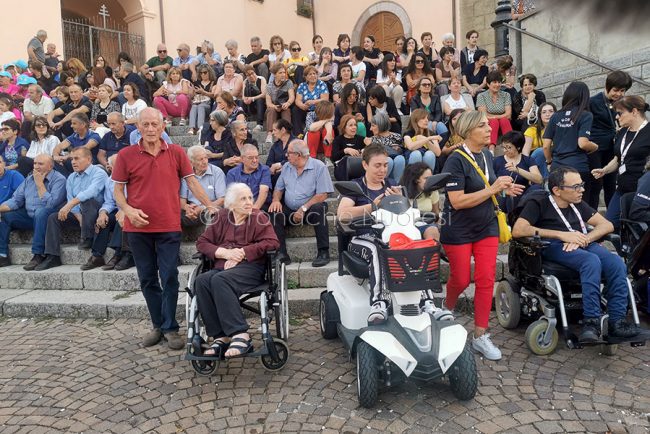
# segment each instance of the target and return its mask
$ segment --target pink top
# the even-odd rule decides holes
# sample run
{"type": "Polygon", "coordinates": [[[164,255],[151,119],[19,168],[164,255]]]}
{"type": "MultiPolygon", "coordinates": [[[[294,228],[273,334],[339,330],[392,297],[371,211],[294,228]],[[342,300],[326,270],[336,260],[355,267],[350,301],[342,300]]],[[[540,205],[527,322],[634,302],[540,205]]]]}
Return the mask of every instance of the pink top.
{"type": "Polygon", "coordinates": [[[9,95],[13,96],[19,93],[20,91],[20,87],[14,84],[10,84],[7,88],[0,86],[0,92],[8,93],[9,95]]]}

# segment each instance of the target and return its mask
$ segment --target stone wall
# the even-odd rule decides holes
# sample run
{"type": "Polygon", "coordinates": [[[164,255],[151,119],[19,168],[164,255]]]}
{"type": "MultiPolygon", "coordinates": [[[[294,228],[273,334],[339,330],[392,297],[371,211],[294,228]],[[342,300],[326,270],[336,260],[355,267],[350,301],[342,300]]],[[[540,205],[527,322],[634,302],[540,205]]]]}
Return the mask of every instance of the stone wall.
{"type": "Polygon", "coordinates": [[[457,36],[458,40],[458,45],[461,49],[466,46],[465,36],[466,32],[473,29],[479,31],[479,46],[487,50],[491,58],[495,51],[495,42],[494,31],[491,26],[491,24],[495,17],[496,0],[460,0],[459,8],[460,22],[460,31],[457,36]]]}
{"type": "MultiPolygon", "coordinates": [[[[615,68],[623,70],[640,79],[650,83],[650,27],[630,31],[596,28],[583,13],[567,14],[561,11],[548,9],[539,11],[521,21],[522,28],[615,68]]],[[[605,78],[609,71],[538,40],[521,35],[522,56],[521,60],[522,68],[521,73],[534,73],[538,79],[538,87],[544,91],[548,99],[556,103],[560,103],[563,92],[571,81],[578,80],[586,82],[593,94],[604,90],[605,78]]],[[[628,93],[645,96],[646,100],[650,99],[650,87],[635,83],[628,93]]],[[[512,54],[516,53],[516,38],[512,30],[510,36],[512,54]]]]}

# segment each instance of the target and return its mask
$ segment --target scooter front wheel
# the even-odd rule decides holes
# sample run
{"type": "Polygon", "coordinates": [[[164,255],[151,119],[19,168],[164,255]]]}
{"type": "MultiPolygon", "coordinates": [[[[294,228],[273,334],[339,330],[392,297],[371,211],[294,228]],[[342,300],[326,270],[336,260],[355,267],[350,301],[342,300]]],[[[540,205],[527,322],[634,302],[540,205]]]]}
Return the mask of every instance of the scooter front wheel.
{"type": "Polygon", "coordinates": [[[360,405],[365,408],[370,408],[374,406],[378,398],[379,376],[378,363],[378,359],[376,350],[366,342],[362,341],[357,346],[356,352],[357,368],[357,382],[358,400],[360,405]]]}
{"type": "Polygon", "coordinates": [[[460,400],[468,400],[474,398],[477,392],[478,384],[478,377],[476,365],[474,357],[471,351],[466,346],[463,351],[455,361],[451,367],[448,375],[452,392],[460,400]]]}

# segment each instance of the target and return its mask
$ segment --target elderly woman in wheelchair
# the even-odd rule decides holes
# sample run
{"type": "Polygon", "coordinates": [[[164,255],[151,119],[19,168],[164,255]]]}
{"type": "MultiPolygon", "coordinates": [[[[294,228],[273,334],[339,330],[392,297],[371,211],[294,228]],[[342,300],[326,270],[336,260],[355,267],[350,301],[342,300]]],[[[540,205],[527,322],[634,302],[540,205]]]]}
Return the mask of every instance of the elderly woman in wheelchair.
{"type": "MultiPolygon", "coordinates": [[[[601,323],[601,278],[605,277],[608,318],[607,331],[608,338],[630,339],[639,334],[638,317],[634,308],[635,324],[631,324],[626,321],[628,298],[631,294],[628,283],[626,266],[622,259],[596,242],[613,231],[613,225],[583,201],[584,183],[577,171],[571,168],[561,167],[549,174],[548,185],[549,192],[538,192],[530,195],[521,208],[521,212],[513,227],[512,235],[516,238],[538,236],[544,239],[542,254],[544,274],[556,275],[558,281],[576,273],[582,287],[583,327],[576,344],[602,342],[601,323]],[[593,227],[592,231],[587,230],[588,225],[593,227]]],[[[571,301],[562,301],[562,290],[558,288],[558,296],[565,334],[569,332],[566,323],[565,304],[571,301]]]]}
{"type": "Polygon", "coordinates": [[[249,327],[240,306],[240,296],[252,291],[265,282],[267,251],[279,248],[279,243],[268,217],[262,212],[253,208],[253,197],[249,187],[242,183],[233,183],[228,188],[225,195],[224,208],[217,213],[213,221],[197,241],[197,249],[208,258],[213,259],[213,268],[197,276],[194,285],[198,302],[198,307],[208,336],[214,337],[213,345],[204,352],[203,356],[216,356],[223,355],[226,359],[245,355],[253,351],[252,341],[248,332],[249,327]]]}

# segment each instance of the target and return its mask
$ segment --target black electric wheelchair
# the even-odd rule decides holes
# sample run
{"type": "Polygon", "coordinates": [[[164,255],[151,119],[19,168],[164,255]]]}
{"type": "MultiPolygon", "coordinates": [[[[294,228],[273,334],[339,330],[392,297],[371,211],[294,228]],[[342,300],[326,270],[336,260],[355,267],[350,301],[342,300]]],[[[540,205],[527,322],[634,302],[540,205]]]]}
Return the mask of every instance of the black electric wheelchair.
{"type": "MultiPolygon", "coordinates": [[[[528,347],[535,355],[550,355],[556,348],[559,340],[557,311],[559,311],[561,331],[569,349],[579,349],[584,345],[571,330],[570,325],[579,321],[583,318],[582,297],[582,288],[579,273],[559,263],[542,260],[541,251],[550,244],[538,236],[510,240],[508,256],[508,274],[497,286],[495,293],[495,308],[497,318],[501,326],[507,329],[515,329],[523,318],[531,322],[525,333],[525,341],[528,347]]],[[[607,336],[607,314],[601,316],[601,340],[588,345],[600,344],[603,354],[612,355],[616,352],[618,344],[628,342],[633,346],[643,346],[650,337],[647,330],[642,330],[640,334],[632,338],[620,338],[607,336]]],[[[527,200],[538,200],[548,195],[548,191],[540,190],[528,193],[508,216],[509,226],[513,226],[527,200]]],[[[636,307],[634,292],[629,279],[627,279],[630,301],[629,306],[634,324],[641,327],[636,307]]],[[[619,250],[621,246],[620,239],[617,235],[608,235],[604,240],[609,241],[619,250]]],[[[605,311],[606,299],[601,292],[601,305],[605,311]]]]}
{"type": "MultiPolygon", "coordinates": [[[[240,357],[258,357],[264,368],[270,371],[277,371],[282,369],[289,359],[290,351],[288,346],[289,328],[288,296],[285,264],[276,260],[276,251],[269,251],[266,256],[266,275],[265,282],[242,295],[239,300],[240,307],[246,311],[260,316],[262,347],[240,357]],[[272,335],[271,322],[275,322],[275,336],[272,335]],[[258,297],[258,307],[254,306],[252,299],[258,297]]],[[[191,273],[188,280],[185,308],[187,327],[187,337],[186,352],[184,359],[190,361],[193,368],[199,375],[207,376],[211,375],[218,369],[220,362],[227,360],[222,353],[208,356],[203,355],[204,351],[210,347],[207,334],[199,310],[198,299],[195,295],[195,281],[197,276],[213,268],[213,260],[198,252],[192,258],[199,259],[199,263],[191,273]]]]}
{"type": "Polygon", "coordinates": [[[628,216],[632,201],[636,193],[625,193],[621,198],[621,215],[620,224],[621,250],[620,254],[625,260],[636,298],[638,307],[648,314],[650,314],[650,292],[648,289],[648,280],[650,273],[650,250],[648,247],[650,244],[650,234],[648,222],[631,220],[628,216]]]}

